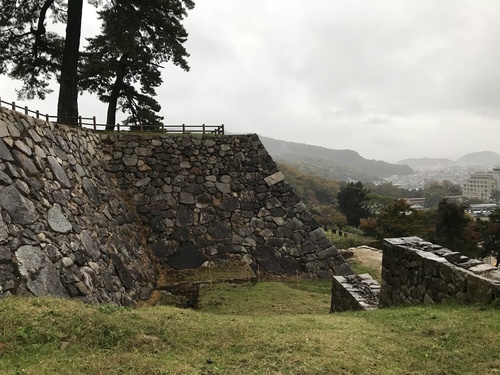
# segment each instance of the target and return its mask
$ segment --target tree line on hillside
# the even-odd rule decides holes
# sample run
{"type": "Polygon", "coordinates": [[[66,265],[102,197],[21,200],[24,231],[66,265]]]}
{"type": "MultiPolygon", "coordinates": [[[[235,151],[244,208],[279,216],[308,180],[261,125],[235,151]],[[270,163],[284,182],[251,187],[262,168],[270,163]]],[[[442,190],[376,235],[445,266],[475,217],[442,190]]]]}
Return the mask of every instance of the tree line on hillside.
{"type": "MultiPolygon", "coordinates": [[[[292,166],[282,163],[278,163],[280,169],[286,176],[288,181],[292,186],[300,197],[317,216],[320,221],[324,221],[324,225],[335,226],[342,226],[342,224],[327,218],[331,215],[323,215],[322,212],[330,212],[335,209],[339,213],[338,195],[341,190],[348,188],[352,185],[364,191],[366,198],[366,204],[370,212],[376,212],[378,208],[383,206],[395,199],[414,198],[426,198],[426,208],[435,208],[440,201],[445,197],[461,195],[461,187],[448,181],[438,182],[434,181],[429,183],[422,189],[405,189],[394,185],[390,182],[379,184],[357,182],[352,184],[347,182],[319,176],[315,174],[307,174],[292,166]]],[[[345,224],[356,226],[359,225],[359,220],[347,220],[344,215],[345,224]]]]}
{"type": "Polygon", "coordinates": [[[464,211],[466,206],[444,199],[439,202],[437,208],[430,210],[416,210],[403,200],[399,199],[393,201],[375,214],[361,219],[359,227],[366,234],[378,239],[394,237],[417,236],[429,241],[459,252],[474,258],[482,258],[492,255],[497,257],[497,267],[500,254],[500,209],[494,210],[487,220],[475,219],[464,211]]]}
{"type": "MultiPolygon", "coordinates": [[[[370,199],[370,191],[360,182],[348,184],[342,187],[337,195],[339,209],[346,217],[348,224],[360,228],[366,235],[379,239],[394,237],[416,236],[460,252],[473,258],[485,257],[492,254],[500,257],[500,209],[494,210],[487,220],[476,219],[466,213],[466,206],[452,201],[447,198],[442,198],[434,208],[426,210],[417,209],[413,207],[403,199],[392,198],[379,205],[373,205],[370,199]]],[[[436,189],[432,186],[431,191],[436,189]]]]}
{"type": "Polygon", "coordinates": [[[289,166],[280,164],[280,168],[303,201],[307,204],[319,224],[328,228],[336,228],[350,231],[349,227],[359,228],[367,235],[378,240],[391,237],[418,236],[424,239],[461,252],[471,257],[484,257],[490,254],[500,255],[500,210],[495,211],[489,216],[489,221],[476,220],[465,212],[465,203],[457,203],[447,197],[460,195],[461,191],[459,186],[448,181],[428,183],[425,188],[418,191],[399,188],[389,183],[377,185],[354,182],[340,182],[306,175],[289,166]],[[411,206],[403,198],[426,198],[427,209],[423,210],[411,206]]]}
{"type": "Polygon", "coordinates": [[[188,35],[182,23],[188,11],[194,7],[193,0],[89,0],[89,4],[96,7],[101,26],[100,34],[87,39],[87,46],[81,51],[81,39],[83,0],[30,0],[24,1],[2,0],[0,16],[0,73],[22,81],[22,86],[17,92],[19,97],[30,99],[37,97],[42,99],[51,92],[50,81],[56,77],[59,87],[57,114],[59,122],[76,124],[78,115],[78,93],[85,91],[96,94],[100,100],[108,104],[106,124],[108,130],[112,130],[116,122],[116,112],[118,108],[129,115],[124,123],[137,126],[144,123],[158,126],[163,118],[157,115],[161,107],[154,97],[162,81],[160,70],[162,64],[169,61],[187,71],[189,67],[186,59],[189,55],[183,45],[188,35]],[[64,36],[48,29],[49,22],[65,26],[64,36]]]}
{"type": "Polygon", "coordinates": [[[319,157],[314,157],[312,154],[316,149],[321,147],[306,145],[295,152],[285,153],[280,153],[280,149],[271,147],[284,141],[274,141],[268,146],[270,141],[263,142],[275,160],[284,164],[289,165],[298,170],[309,175],[313,175],[329,179],[343,180],[352,179],[359,180],[364,182],[377,180],[383,177],[388,177],[392,175],[407,175],[413,173],[412,169],[406,166],[391,164],[382,161],[368,160],[363,158],[355,152],[349,152],[349,150],[336,150],[326,149],[331,154],[323,158],[319,157]],[[338,157],[337,153],[346,153],[347,157],[338,157]]]}

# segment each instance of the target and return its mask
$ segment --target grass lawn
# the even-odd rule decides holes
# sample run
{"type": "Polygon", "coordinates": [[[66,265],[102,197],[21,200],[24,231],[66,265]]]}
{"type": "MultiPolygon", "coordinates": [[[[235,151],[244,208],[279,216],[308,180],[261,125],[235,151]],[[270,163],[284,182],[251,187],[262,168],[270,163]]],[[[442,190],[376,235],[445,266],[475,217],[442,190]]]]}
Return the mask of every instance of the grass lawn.
{"type": "Polygon", "coordinates": [[[500,310],[491,307],[446,305],[383,309],[375,311],[329,314],[329,282],[303,282],[299,283],[264,282],[239,284],[217,284],[203,287],[199,310],[184,310],[167,306],[144,307],[135,310],[110,306],[88,306],[74,301],[49,298],[8,298],[0,301],[0,374],[493,374],[500,373],[500,357],[498,353],[500,334],[500,310]]]}

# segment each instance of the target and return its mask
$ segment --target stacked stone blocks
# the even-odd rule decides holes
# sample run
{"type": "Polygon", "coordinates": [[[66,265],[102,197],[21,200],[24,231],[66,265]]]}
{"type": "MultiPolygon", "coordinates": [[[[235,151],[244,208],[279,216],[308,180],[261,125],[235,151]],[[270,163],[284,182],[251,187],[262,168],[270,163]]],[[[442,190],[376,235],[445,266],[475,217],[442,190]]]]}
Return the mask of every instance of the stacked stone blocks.
{"type": "Polygon", "coordinates": [[[248,264],[263,276],[300,275],[304,278],[325,278],[335,274],[353,274],[351,270],[280,173],[256,135],[231,136],[125,135],[97,133],[42,121],[0,107],[0,296],[19,295],[50,295],[80,299],[85,302],[131,305],[148,298],[156,286],[160,267],[181,268],[211,262],[239,261],[248,264]]]}
{"type": "Polygon", "coordinates": [[[56,125],[0,108],[0,296],[17,295],[53,296],[77,298],[90,303],[112,303],[124,305],[135,305],[138,301],[148,298],[155,285],[157,273],[153,258],[141,237],[142,228],[136,224],[137,217],[123,199],[115,181],[104,171],[99,151],[100,141],[99,136],[86,131],[56,125]]]}
{"type": "Polygon", "coordinates": [[[380,287],[379,283],[368,274],[358,274],[360,275],[333,276],[331,306],[330,312],[356,311],[359,310],[373,310],[378,308],[379,302],[380,287]]]}
{"type": "Polygon", "coordinates": [[[109,172],[116,176],[119,186],[131,199],[141,216],[143,224],[150,229],[148,240],[156,256],[174,268],[181,267],[182,252],[190,252],[195,263],[185,262],[189,266],[197,266],[208,260],[245,262],[262,275],[271,276],[300,274],[304,278],[330,278],[333,270],[338,274],[351,274],[352,270],[334,247],[290,186],[255,134],[234,136],[212,135],[199,136],[162,134],[153,136],[120,135],[102,136],[109,172]]]}
{"type": "Polygon", "coordinates": [[[467,258],[459,253],[425,241],[417,237],[406,237],[384,239],[384,247],[382,266],[382,282],[380,300],[380,306],[407,305],[429,303],[438,303],[451,300],[463,303],[490,303],[500,298],[500,272],[497,268],[477,260],[467,258]]]}

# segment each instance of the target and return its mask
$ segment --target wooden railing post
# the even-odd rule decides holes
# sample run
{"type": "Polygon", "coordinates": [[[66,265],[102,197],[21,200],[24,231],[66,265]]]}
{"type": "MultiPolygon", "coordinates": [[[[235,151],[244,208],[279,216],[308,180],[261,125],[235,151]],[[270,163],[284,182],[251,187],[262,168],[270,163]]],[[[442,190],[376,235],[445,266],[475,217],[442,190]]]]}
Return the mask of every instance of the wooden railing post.
{"type": "Polygon", "coordinates": [[[97,130],[96,125],[96,116],[93,116],[93,126],[95,132],[97,130]]]}
{"type": "Polygon", "coordinates": [[[205,134],[205,124],[202,124],[202,134],[205,134]]]}
{"type": "Polygon", "coordinates": [[[14,100],[12,103],[12,110],[15,111],[16,110],[16,106],[14,100]]]}
{"type": "Polygon", "coordinates": [[[182,124],[182,133],[185,134],[185,124],[182,124]]]}
{"type": "Polygon", "coordinates": [[[28,107],[29,106],[26,106],[24,107],[25,115],[28,115],[29,112],[28,107]]]}
{"type": "Polygon", "coordinates": [[[78,122],[80,129],[82,126],[82,116],[78,116],[78,122]]]}
{"type": "Polygon", "coordinates": [[[39,111],[39,110],[36,110],[36,118],[39,119],[39,114],[40,116],[39,111]]]}
{"type": "Polygon", "coordinates": [[[221,134],[224,135],[224,124],[222,124],[221,127],[221,134]]]}

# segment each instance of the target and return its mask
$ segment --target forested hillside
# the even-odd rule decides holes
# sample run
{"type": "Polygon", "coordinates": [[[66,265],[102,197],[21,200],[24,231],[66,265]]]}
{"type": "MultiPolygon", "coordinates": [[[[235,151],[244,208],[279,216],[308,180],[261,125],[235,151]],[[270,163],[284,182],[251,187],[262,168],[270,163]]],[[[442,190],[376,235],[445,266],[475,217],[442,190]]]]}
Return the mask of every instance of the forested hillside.
{"type": "Polygon", "coordinates": [[[311,175],[316,175],[330,179],[343,180],[357,180],[365,182],[372,181],[378,181],[385,177],[393,175],[405,175],[415,173],[412,169],[405,165],[396,165],[381,161],[365,159],[355,151],[349,150],[335,150],[322,147],[290,142],[259,136],[268,151],[275,161],[290,165],[304,173],[311,175]]]}
{"type": "Polygon", "coordinates": [[[460,248],[463,253],[473,257],[484,256],[495,251],[494,246],[482,252],[477,244],[484,239],[498,238],[497,230],[499,219],[491,225],[474,221],[466,215],[463,206],[459,203],[448,201],[443,198],[460,194],[460,187],[448,181],[428,183],[422,190],[407,190],[388,183],[379,184],[339,181],[304,173],[292,166],[279,163],[279,168],[285,175],[287,180],[307,206],[319,225],[330,228],[337,228],[362,235],[364,233],[374,239],[416,235],[435,243],[453,248],[460,248]],[[426,209],[422,211],[412,207],[403,198],[425,198],[426,209]]]}

